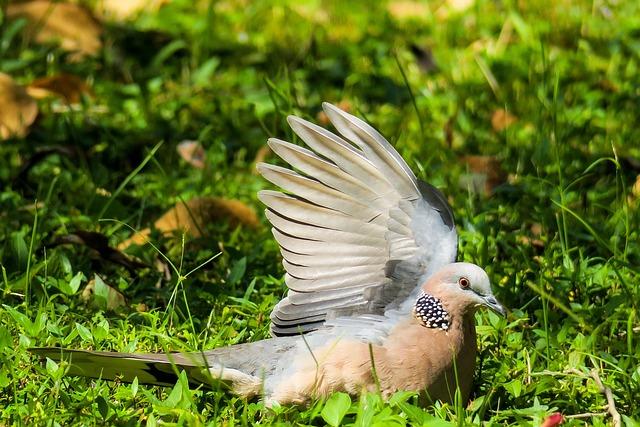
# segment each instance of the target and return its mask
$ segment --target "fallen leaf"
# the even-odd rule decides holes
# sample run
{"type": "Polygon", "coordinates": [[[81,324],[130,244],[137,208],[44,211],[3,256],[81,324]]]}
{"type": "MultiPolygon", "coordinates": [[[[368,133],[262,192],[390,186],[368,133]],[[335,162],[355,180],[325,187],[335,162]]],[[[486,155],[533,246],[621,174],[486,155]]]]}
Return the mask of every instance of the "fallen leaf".
{"type": "Polygon", "coordinates": [[[544,243],[542,240],[529,237],[530,236],[524,236],[520,235],[522,236],[517,236],[517,242],[525,246],[531,246],[537,249],[543,249],[544,247],[544,243]]]}
{"type": "Polygon", "coordinates": [[[126,300],[123,294],[116,289],[108,285],[96,274],[93,279],[90,280],[83,290],[81,296],[82,300],[86,303],[92,303],[104,310],[116,311],[118,309],[126,305],[126,300]]]}
{"type": "Polygon", "coordinates": [[[451,15],[458,14],[465,11],[472,6],[475,2],[475,0],[447,0],[436,10],[435,15],[441,20],[448,19],[451,15]]]}
{"type": "Polygon", "coordinates": [[[79,57],[97,54],[102,47],[101,37],[103,30],[102,26],[88,10],[77,4],[40,0],[12,3],[7,6],[6,14],[9,19],[26,18],[28,23],[27,28],[28,35],[40,43],[46,43],[52,41],[59,41],[61,47],[66,50],[77,52],[79,57]]]}
{"type": "Polygon", "coordinates": [[[543,229],[541,224],[536,222],[531,224],[529,228],[530,235],[521,235],[517,236],[516,240],[523,245],[531,246],[537,249],[544,249],[545,244],[541,237],[542,235],[543,229]]]}
{"type": "Polygon", "coordinates": [[[164,258],[160,257],[156,257],[154,261],[154,265],[156,270],[160,275],[155,285],[156,289],[160,289],[163,281],[167,282],[167,283],[171,282],[172,274],[172,270],[168,262],[164,258]]]}
{"type": "MultiPolygon", "coordinates": [[[[272,154],[272,152],[269,146],[265,144],[261,146],[261,147],[257,152],[253,163],[256,164],[264,162],[265,162],[266,158],[272,154]]],[[[254,169],[254,173],[258,173],[255,171],[254,169]]]]}
{"type": "MultiPolygon", "coordinates": [[[[323,110],[321,110],[317,115],[317,121],[323,126],[327,126],[330,122],[329,118],[323,110]]],[[[346,100],[342,100],[336,104],[337,107],[346,112],[351,112],[351,105],[350,101],[346,100]]]]}
{"type": "Polygon", "coordinates": [[[204,149],[200,143],[196,141],[186,140],[181,142],[177,145],[176,149],[179,154],[186,162],[190,164],[194,167],[200,169],[204,169],[206,165],[206,154],[204,149]]]}
{"type": "MultiPolygon", "coordinates": [[[[196,238],[201,237],[208,223],[227,221],[231,227],[236,227],[241,224],[256,229],[260,223],[254,210],[238,200],[225,199],[212,197],[198,197],[185,202],[180,202],[166,212],[154,223],[154,227],[166,236],[186,234],[196,238]]],[[[122,250],[133,244],[141,245],[147,243],[151,230],[147,228],[135,233],[131,238],[122,242],[118,247],[122,250]]]]}
{"type": "Polygon", "coordinates": [[[154,223],[155,228],[161,231],[167,231],[171,232],[180,229],[184,229],[195,237],[201,236],[201,232],[207,223],[228,220],[232,228],[241,224],[255,228],[259,226],[259,221],[253,209],[238,200],[217,198],[213,197],[201,197],[192,199],[185,203],[181,202],[177,203],[174,208],[168,211],[154,223]]]}
{"type": "Polygon", "coordinates": [[[468,169],[469,173],[462,175],[460,179],[460,184],[463,188],[467,188],[474,192],[488,195],[492,193],[494,188],[505,182],[507,176],[502,169],[501,164],[498,158],[494,156],[468,155],[460,158],[460,160],[468,169]]]}
{"type": "Polygon", "coordinates": [[[507,111],[503,109],[497,109],[492,115],[491,122],[492,126],[495,131],[500,132],[507,128],[511,125],[517,121],[517,117],[516,117],[507,111]]]}
{"type": "Polygon", "coordinates": [[[124,250],[132,245],[137,245],[141,246],[145,244],[149,241],[149,237],[151,233],[150,228],[146,228],[141,230],[134,233],[133,236],[125,240],[118,245],[118,250],[124,250]]]}
{"type": "Polygon", "coordinates": [[[78,103],[81,99],[83,95],[92,95],[91,90],[82,78],[69,74],[62,74],[54,76],[46,77],[33,80],[26,90],[33,98],[40,99],[50,97],[61,97],[68,103],[78,103]]]}
{"type": "Polygon", "coordinates": [[[37,201],[34,203],[30,203],[22,206],[18,208],[20,211],[33,212],[44,209],[46,205],[45,204],[45,203],[41,201],[37,201]]]}
{"type": "Polygon", "coordinates": [[[387,4],[387,10],[390,15],[397,20],[405,20],[419,18],[425,18],[429,16],[431,12],[427,4],[423,2],[402,0],[400,1],[393,1],[387,4]]]}
{"type": "Polygon", "coordinates": [[[533,235],[537,237],[541,236],[542,232],[542,225],[539,223],[534,223],[530,226],[530,230],[533,235]]]}
{"type": "Polygon", "coordinates": [[[143,12],[156,12],[164,5],[169,3],[169,0],[102,0],[97,3],[96,8],[105,18],[115,20],[122,20],[133,17],[143,12]]]}
{"type": "Polygon", "coordinates": [[[627,198],[629,204],[634,204],[636,200],[640,199],[640,175],[637,175],[635,182],[632,187],[630,193],[627,198]]]}
{"type": "Polygon", "coordinates": [[[312,4],[295,4],[297,3],[292,1],[291,8],[303,18],[312,23],[318,25],[327,25],[332,20],[328,12],[327,14],[326,8],[322,7],[322,3],[312,4]]]}
{"type": "Polygon", "coordinates": [[[27,92],[23,87],[15,83],[9,75],[0,72],[0,141],[13,136],[18,137],[24,137],[26,134],[30,125],[34,122],[38,112],[37,103],[27,92]]]}
{"type": "Polygon", "coordinates": [[[256,166],[260,163],[265,162],[269,156],[273,153],[271,149],[268,145],[263,145],[257,152],[255,156],[251,170],[253,175],[259,175],[259,173],[256,166]]]}
{"type": "Polygon", "coordinates": [[[640,196],[640,175],[638,175],[632,188],[632,194],[637,198],[639,198],[640,196]]]}
{"type": "Polygon", "coordinates": [[[123,266],[132,272],[139,268],[148,267],[143,263],[132,259],[118,250],[109,246],[107,237],[101,233],[80,230],[58,237],[55,241],[46,247],[54,247],[63,244],[74,244],[86,246],[98,253],[101,258],[123,266]]]}

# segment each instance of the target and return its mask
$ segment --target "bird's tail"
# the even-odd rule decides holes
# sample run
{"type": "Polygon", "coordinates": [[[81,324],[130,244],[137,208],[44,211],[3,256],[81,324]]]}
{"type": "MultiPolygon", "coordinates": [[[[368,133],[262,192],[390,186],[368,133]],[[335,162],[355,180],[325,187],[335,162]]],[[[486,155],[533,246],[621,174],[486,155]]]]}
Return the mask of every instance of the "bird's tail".
{"type": "Polygon", "coordinates": [[[191,385],[204,385],[215,388],[219,387],[226,388],[235,393],[248,397],[259,394],[262,387],[262,382],[259,378],[245,374],[234,369],[229,369],[222,366],[212,366],[203,353],[178,353],[156,354],[108,352],[81,350],[73,350],[58,348],[31,348],[29,351],[43,358],[47,358],[57,361],[66,361],[69,365],[68,374],[108,380],[116,380],[126,382],[132,382],[136,377],[141,384],[171,386],[175,384],[181,370],[185,371],[191,385]]]}

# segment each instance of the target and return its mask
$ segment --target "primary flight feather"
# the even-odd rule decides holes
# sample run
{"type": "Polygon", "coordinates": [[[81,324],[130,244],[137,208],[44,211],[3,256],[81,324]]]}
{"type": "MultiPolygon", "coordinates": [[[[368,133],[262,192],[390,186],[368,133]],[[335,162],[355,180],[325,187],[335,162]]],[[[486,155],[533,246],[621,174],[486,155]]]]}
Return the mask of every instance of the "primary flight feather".
{"type": "Polygon", "coordinates": [[[469,395],[475,362],[476,344],[473,314],[478,306],[486,306],[504,316],[505,310],[492,295],[487,275],[478,265],[456,262],[457,236],[450,206],[436,188],[418,180],[404,160],[383,136],[362,120],[324,102],[323,109],[340,136],[294,115],[287,118],[291,127],[309,149],[273,138],[267,143],[292,169],[261,163],[257,167],[262,176],[285,192],[262,190],[257,196],[267,206],[266,214],[282,254],[288,293],[271,312],[271,339],[194,353],[137,354],[44,348],[31,349],[42,357],[70,360],[69,373],[105,379],[116,379],[171,386],[182,369],[193,384],[220,385],[243,397],[263,396],[267,403],[302,403],[340,390],[353,394],[379,388],[385,396],[402,389],[422,392],[432,400],[452,401],[458,387],[465,400],[469,395]]]}

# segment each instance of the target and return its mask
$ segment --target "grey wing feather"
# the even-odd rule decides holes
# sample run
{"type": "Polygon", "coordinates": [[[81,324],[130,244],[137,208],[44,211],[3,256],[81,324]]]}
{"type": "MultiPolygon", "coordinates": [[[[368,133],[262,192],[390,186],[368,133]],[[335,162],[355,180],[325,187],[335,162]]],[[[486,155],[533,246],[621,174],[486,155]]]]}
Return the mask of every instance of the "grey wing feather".
{"type": "Polygon", "coordinates": [[[386,139],[365,122],[325,102],[322,107],[341,136],[297,117],[289,117],[288,121],[295,133],[305,142],[309,149],[275,139],[267,141],[274,152],[295,170],[264,164],[257,165],[258,171],[268,180],[288,192],[260,191],[259,198],[267,207],[266,214],[273,227],[272,231],[281,249],[289,294],[273,309],[271,333],[277,336],[305,333],[323,327],[346,330],[375,320],[374,334],[382,334],[392,322],[380,328],[381,319],[395,319],[411,310],[410,304],[420,285],[428,276],[443,265],[455,261],[457,241],[452,212],[442,194],[432,186],[419,182],[408,165],[386,139]]]}
{"type": "Polygon", "coordinates": [[[383,136],[367,123],[360,119],[347,113],[332,105],[325,102],[323,108],[333,124],[343,136],[359,146],[363,151],[368,159],[377,166],[378,170],[384,173],[390,183],[395,186],[403,197],[414,197],[419,191],[416,177],[404,160],[395,149],[383,136]]]}

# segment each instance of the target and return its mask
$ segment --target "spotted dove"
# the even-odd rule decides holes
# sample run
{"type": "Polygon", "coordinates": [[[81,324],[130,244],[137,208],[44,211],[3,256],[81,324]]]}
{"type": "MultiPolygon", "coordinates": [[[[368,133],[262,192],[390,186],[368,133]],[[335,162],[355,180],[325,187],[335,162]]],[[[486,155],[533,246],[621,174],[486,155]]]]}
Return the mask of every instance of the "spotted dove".
{"type": "Polygon", "coordinates": [[[294,169],[260,163],[257,170],[269,181],[282,188],[286,193],[266,190],[259,193],[283,257],[288,293],[271,312],[271,339],[192,353],[138,354],[43,348],[32,349],[38,356],[70,361],[69,374],[111,379],[161,385],[174,385],[177,371],[184,370],[193,385],[225,386],[233,393],[246,397],[263,396],[268,404],[302,403],[340,390],[354,395],[364,390],[380,390],[385,397],[398,390],[416,390],[432,400],[453,401],[457,389],[465,402],[470,392],[476,353],[474,311],[482,305],[504,316],[505,308],[494,298],[486,272],[475,264],[456,262],[457,238],[452,212],[444,197],[435,187],[419,181],[397,151],[371,125],[325,102],[324,111],[341,136],[293,115],[287,120],[294,131],[310,149],[276,139],[267,141],[272,150],[294,169]]]}

